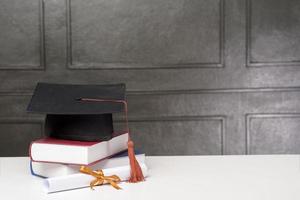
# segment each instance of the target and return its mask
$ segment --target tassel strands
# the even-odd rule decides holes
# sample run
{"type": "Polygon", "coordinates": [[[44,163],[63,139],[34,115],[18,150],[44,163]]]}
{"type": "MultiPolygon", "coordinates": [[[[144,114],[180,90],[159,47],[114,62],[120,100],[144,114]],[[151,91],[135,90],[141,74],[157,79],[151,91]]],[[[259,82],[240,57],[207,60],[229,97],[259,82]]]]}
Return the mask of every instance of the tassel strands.
{"type": "Polygon", "coordinates": [[[135,183],[140,182],[145,180],[145,179],[140,166],[137,160],[136,159],[134,151],[134,144],[132,140],[129,140],[127,144],[128,144],[128,155],[130,163],[131,171],[130,176],[130,180],[129,178],[128,182],[133,183],[135,183]]]}

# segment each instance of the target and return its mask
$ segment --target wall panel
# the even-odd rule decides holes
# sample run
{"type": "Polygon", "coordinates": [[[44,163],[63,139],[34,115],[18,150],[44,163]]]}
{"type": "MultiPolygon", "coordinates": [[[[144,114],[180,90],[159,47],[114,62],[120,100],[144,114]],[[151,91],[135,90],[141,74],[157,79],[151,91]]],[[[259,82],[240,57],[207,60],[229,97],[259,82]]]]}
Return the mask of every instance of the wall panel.
{"type": "Polygon", "coordinates": [[[28,142],[41,136],[43,115],[26,113],[27,104],[37,82],[89,84],[126,83],[128,92],[130,125],[137,146],[149,155],[175,155],[289,153],[299,153],[300,149],[297,130],[299,121],[297,117],[300,112],[299,27],[299,2],[295,0],[141,0],[92,0],[88,1],[74,0],[26,0],[2,0],[0,4],[0,122],[1,156],[26,155],[28,142]]]}
{"type": "Polygon", "coordinates": [[[28,70],[35,69],[41,70],[45,68],[44,41],[44,7],[43,0],[30,0],[26,1],[16,0],[2,0],[0,3],[0,25],[1,29],[0,34],[0,42],[1,46],[0,51],[0,70],[7,69],[11,70],[30,69],[28,70]]]}

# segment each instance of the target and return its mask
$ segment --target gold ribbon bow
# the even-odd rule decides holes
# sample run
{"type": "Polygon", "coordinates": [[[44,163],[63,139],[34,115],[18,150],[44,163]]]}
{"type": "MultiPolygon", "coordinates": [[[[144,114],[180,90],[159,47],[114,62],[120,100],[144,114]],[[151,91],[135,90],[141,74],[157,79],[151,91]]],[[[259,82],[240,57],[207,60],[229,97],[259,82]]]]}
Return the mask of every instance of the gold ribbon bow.
{"type": "Polygon", "coordinates": [[[116,184],[122,180],[116,175],[108,176],[104,176],[104,174],[102,170],[96,170],[94,171],[88,167],[84,166],[81,166],[80,168],[80,172],[91,175],[92,176],[96,178],[96,179],[90,182],[90,188],[93,189],[95,189],[92,187],[96,186],[101,185],[105,183],[108,183],[116,189],[123,189],[116,184]]]}

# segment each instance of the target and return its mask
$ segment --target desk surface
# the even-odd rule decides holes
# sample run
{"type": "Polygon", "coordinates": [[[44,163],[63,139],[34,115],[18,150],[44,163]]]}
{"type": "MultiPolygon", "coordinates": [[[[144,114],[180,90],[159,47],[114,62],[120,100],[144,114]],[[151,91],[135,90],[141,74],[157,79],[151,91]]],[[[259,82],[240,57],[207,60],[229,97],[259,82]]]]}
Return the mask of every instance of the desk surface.
{"type": "Polygon", "coordinates": [[[300,156],[296,155],[273,155],[271,156],[173,156],[147,157],[147,164],[149,168],[149,176],[146,181],[138,184],[121,183],[122,190],[116,190],[107,185],[97,187],[94,191],[88,188],[74,190],[50,194],[46,194],[43,190],[40,178],[31,176],[29,169],[29,159],[26,157],[10,158],[0,158],[0,199],[28,199],[32,200],[51,199],[67,199],[82,200],[86,199],[93,200],[117,199],[144,200],[166,199],[179,200],[191,198],[195,199],[250,200],[280,200],[284,199],[295,200],[300,200],[300,156]]]}

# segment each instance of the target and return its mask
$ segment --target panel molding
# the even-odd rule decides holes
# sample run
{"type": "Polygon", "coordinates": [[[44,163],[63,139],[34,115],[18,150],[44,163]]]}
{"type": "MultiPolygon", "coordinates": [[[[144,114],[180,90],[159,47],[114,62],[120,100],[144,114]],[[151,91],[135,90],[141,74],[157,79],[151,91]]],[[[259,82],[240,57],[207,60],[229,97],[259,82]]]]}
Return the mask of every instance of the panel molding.
{"type": "Polygon", "coordinates": [[[72,45],[72,33],[71,0],[66,0],[66,17],[67,35],[66,33],[67,41],[66,51],[67,53],[67,69],[72,70],[120,70],[124,69],[129,70],[136,70],[159,69],[176,69],[199,68],[224,68],[224,56],[225,46],[224,48],[225,40],[225,0],[219,0],[219,16],[220,14],[219,23],[219,37],[220,35],[219,42],[219,61],[215,63],[189,63],[159,64],[153,64],[147,63],[149,64],[131,62],[123,63],[114,62],[110,63],[75,64],[73,64],[72,45]]]}
{"type": "MultiPolygon", "coordinates": [[[[132,117],[128,119],[129,123],[140,123],[163,122],[168,122],[172,121],[176,122],[193,121],[218,121],[220,122],[221,134],[220,136],[221,140],[220,142],[221,150],[220,154],[223,155],[226,153],[226,139],[225,141],[226,135],[226,116],[222,115],[213,115],[215,116],[207,115],[196,115],[192,116],[168,116],[150,117],[132,117]]],[[[116,122],[120,122],[123,120],[117,119],[116,118],[116,122]]]]}
{"type": "MultiPolygon", "coordinates": [[[[209,89],[198,89],[176,90],[139,90],[133,91],[135,90],[130,90],[126,92],[129,96],[150,95],[170,95],[191,94],[201,94],[222,93],[253,93],[274,92],[300,92],[300,87],[262,87],[258,88],[231,88],[209,89]]],[[[31,96],[34,92],[29,90],[25,90],[23,91],[0,91],[0,96],[31,96]]]]}
{"type": "Polygon", "coordinates": [[[32,65],[14,64],[1,64],[0,62],[0,70],[45,70],[46,68],[46,64],[45,45],[45,11],[44,0],[38,0],[39,2],[39,20],[38,18],[39,24],[39,51],[40,49],[39,57],[40,61],[39,65],[32,65]]]}
{"type": "Polygon", "coordinates": [[[17,124],[15,125],[20,124],[35,124],[40,125],[41,131],[41,136],[45,135],[44,134],[44,130],[43,132],[44,127],[44,123],[42,118],[26,118],[10,117],[0,117],[0,124],[17,124]]]}
{"type": "MultiPolygon", "coordinates": [[[[36,127],[41,130],[33,133],[25,130],[26,134],[17,132],[13,132],[14,136],[19,137],[21,137],[19,139],[12,137],[7,137],[10,138],[8,139],[13,141],[14,145],[15,149],[16,147],[17,143],[15,143],[14,142],[17,142],[23,147],[17,146],[17,149],[12,150],[10,147],[12,144],[5,142],[1,145],[4,147],[4,152],[10,152],[9,155],[1,153],[4,156],[23,156],[28,155],[28,154],[24,152],[28,152],[28,146],[32,140],[34,140],[38,138],[42,138],[44,135],[44,128],[43,121],[42,121],[38,118],[25,118],[5,117],[0,117],[0,126],[7,126],[8,130],[11,128],[18,128],[19,126],[26,125],[30,127],[36,127]],[[24,143],[26,140],[26,147],[19,143],[24,143]],[[22,151],[20,151],[21,149],[22,147],[22,151]]],[[[21,131],[24,130],[23,128],[21,131]]]]}
{"type": "Polygon", "coordinates": [[[298,92],[300,91],[300,87],[263,87],[259,88],[235,88],[205,89],[200,89],[180,90],[164,90],[140,91],[127,91],[128,96],[129,95],[170,95],[191,94],[201,94],[222,93],[253,93],[274,92],[298,92]]]}
{"type": "Polygon", "coordinates": [[[12,123],[12,124],[16,123],[25,124],[39,124],[43,125],[43,118],[34,117],[34,118],[12,117],[0,117],[0,124],[8,124],[12,123]]]}
{"type": "Polygon", "coordinates": [[[281,118],[300,118],[300,113],[253,113],[249,113],[245,115],[245,136],[245,151],[247,155],[250,154],[251,154],[251,129],[250,131],[251,121],[253,119],[258,119],[258,118],[262,119],[281,118]]]}
{"type": "Polygon", "coordinates": [[[261,67],[276,67],[285,66],[300,67],[300,60],[284,61],[277,61],[261,62],[259,61],[255,62],[251,60],[251,50],[252,52],[251,45],[251,41],[252,33],[251,35],[252,19],[251,21],[252,15],[252,0],[246,0],[246,67],[250,68],[261,67]]]}
{"type": "MultiPolygon", "coordinates": [[[[156,122],[184,121],[218,121],[222,124],[220,124],[221,132],[220,139],[221,137],[221,150],[220,154],[224,155],[226,151],[225,136],[226,138],[226,116],[222,115],[187,115],[189,116],[184,115],[180,115],[178,116],[165,116],[145,117],[133,116],[128,119],[129,123],[156,122]]],[[[0,117],[0,124],[3,123],[21,124],[24,123],[37,123],[43,125],[44,118],[42,117],[36,117],[28,119],[26,118],[4,117],[0,117]]],[[[2,95],[3,96],[31,96],[32,94],[33,93],[27,92],[20,92],[6,93],[0,92],[0,99],[2,95]]],[[[121,122],[124,121],[120,118],[117,118],[116,117],[115,122],[121,122]]]]}

